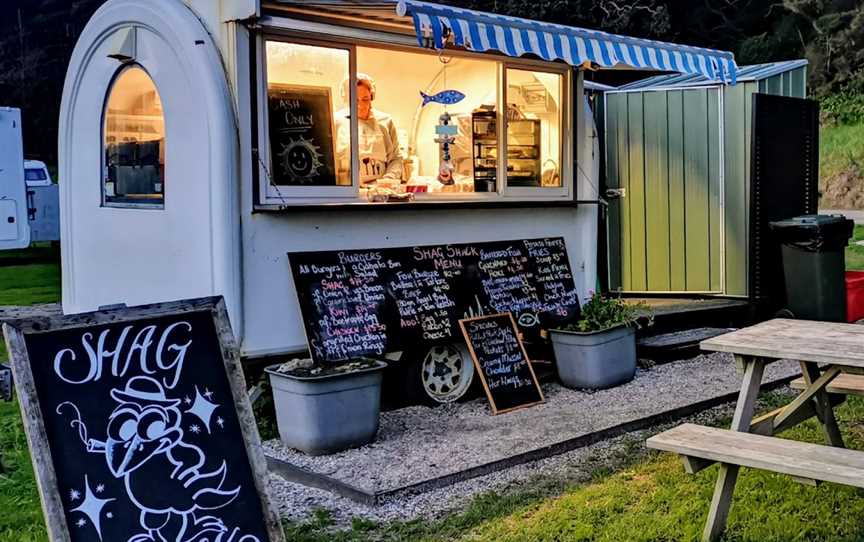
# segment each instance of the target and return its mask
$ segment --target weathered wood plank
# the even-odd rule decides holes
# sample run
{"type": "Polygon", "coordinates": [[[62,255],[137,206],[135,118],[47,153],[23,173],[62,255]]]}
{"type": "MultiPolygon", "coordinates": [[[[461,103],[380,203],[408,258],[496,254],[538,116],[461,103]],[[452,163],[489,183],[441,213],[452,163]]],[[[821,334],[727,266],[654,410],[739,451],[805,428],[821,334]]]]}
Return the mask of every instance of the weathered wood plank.
{"type": "Polygon", "coordinates": [[[834,364],[857,368],[864,368],[864,325],[818,322],[802,320],[775,319],[704,341],[699,345],[703,350],[755,356],[834,364]]]}
{"type": "MultiPolygon", "coordinates": [[[[864,376],[845,374],[840,374],[830,383],[826,386],[825,390],[829,393],[833,394],[852,395],[864,395],[864,376]]],[[[802,377],[791,382],[790,385],[793,389],[805,389],[807,385],[802,377]]]]}
{"type": "MultiPolygon", "coordinates": [[[[815,410],[828,443],[833,446],[841,447],[845,447],[840,430],[836,421],[832,406],[827,393],[825,390],[827,384],[814,394],[815,410]]],[[[802,370],[802,377],[808,385],[808,391],[820,377],[820,371],[818,365],[814,363],[801,361],[800,363],[802,370]]],[[[832,380],[836,378],[835,375],[832,380]]]]}
{"type": "Polygon", "coordinates": [[[796,477],[838,483],[864,489],[864,452],[816,444],[799,442],[778,438],[689,424],[684,424],[675,428],[650,438],[646,443],[649,448],[672,452],[698,458],[785,474],[796,477]]]}
{"type": "MultiPolygon", "coordinates": [[[[739,466],[733,462],[727,462],[720,465],[718,477],[709,510],[705,528],[703,532],[703,540],[709,542],[717,540],[724,530],[728,516],[739,470],[739,466]]],[[[745,432],[749,429],[754,412],[758,393],[760,389],[766,361],[760,358],[752,358],[736,355],[736,362],[744,367],[744,374],[741,388],[731,426],[732,432],[745,432]]],[[[701,459],[713,459],[708,456],[701,459]]]]}
{"type": "MultiPolygon", "coordinates": [[[[829,368],[820,376],[803,392],[798,396],[788,405],[783,408],[783,412],[776,417],[775,421],[775,425],[782,425],[787,419],[791,419],[795,414],[797,410],[801,408],[824,391],[824,387],[839,374],[839,367],[833,366],[829,368]]],[[[816,408],[817,415],[820,413],[818,404],[816,408]]]]}

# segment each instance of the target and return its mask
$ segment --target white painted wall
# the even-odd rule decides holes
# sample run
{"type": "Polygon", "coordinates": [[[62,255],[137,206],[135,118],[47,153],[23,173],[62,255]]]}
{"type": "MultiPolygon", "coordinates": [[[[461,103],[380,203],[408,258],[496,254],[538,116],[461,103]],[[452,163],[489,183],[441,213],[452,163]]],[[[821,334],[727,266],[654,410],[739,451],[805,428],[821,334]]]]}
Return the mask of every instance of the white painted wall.
{"type": "Polygon", "coordinates": [[[578,289],[583,298],[596,283],[596,226],[594,210],[588,205],[576,209],[534,208],[521,209],[388,211],[270,214],[244,215],[244,294],[246,326],[243,348],[247,356],[305,349],[305,334],[286,255],[288,251],[374,248],[564,236],[578,289]]]}
{"type": "Polygon", "coordinates": [[[111,0],[100,8],[85,28],[72,56],[63,94],[60,132],[61,225],[64,312],[71,313],[96,309],[102,305],[125,303],[130,305],[218,294],[224,295],[237,332],[241,333],[239,272],[238,141],[230,94],[219,52],[198,17],[179,0],[111,0]],[[101,207],[102,119],[105,96],[121,63],[107,56],[118,49],[118,37],[125,35],[133,25],[137,30],[135,61],[150,73],[160,95],[166,120],[165,209],[134,209],[101,207]]]}
{"type": "MultiPolygon", "coordinates": [[[[561,236],[565,238],[577,287],[583,298],[596,286],[597,210],[595,204],[571,208],[530,207],[515,209],[456,210],[445,208],[413,211],[367,210],[358,211],[253,213],[248,31],[205,0],[186,0],[192,11],[178,0],[109,0],[89,24],[74,52],[64,92],[60,137],[64,312],[78,312],[120,302],[135,304],[213,294],[225,294],[234,327],[246,355],[260,355],[305,349],[305,335],[286,255],[290,251],[404,246],[561,236]],[[133,21],[143,25],[138,61],[151,73],[161,96],[166,118],[166,208],[162,211],[100,208],[101,122],[103,100],[118,63],[108,58],[113,35],[133,21]]],[[[586,161],[597,139],[586,138],[584,125],[576,123],[581,170],[597,172],[586,161]]],[[[581,199],[597,199],[596,188],[576,173],[577,192],[581,199]]]]}

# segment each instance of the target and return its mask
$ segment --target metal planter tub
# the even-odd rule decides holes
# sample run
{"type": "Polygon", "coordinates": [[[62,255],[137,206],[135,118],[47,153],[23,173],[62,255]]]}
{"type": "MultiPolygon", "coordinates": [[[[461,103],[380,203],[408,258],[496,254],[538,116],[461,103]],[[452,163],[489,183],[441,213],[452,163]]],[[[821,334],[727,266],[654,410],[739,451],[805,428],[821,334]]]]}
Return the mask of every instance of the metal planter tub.
{"type": "Polygon", "coordinates": [[[373,442],[379,427],[382,370],[386,367],[385,363],[375,361],[371,366],[350,371],[314,376],[302,376],[277,371],[278,365],[266,368],[273,392],[279,435],[283,444],[311,455],[327,455],[373,442]]]}
{"type": "Polygon", "coordinates": [[[578,332],[559,330],[549,330],[553,345],[559,377],[564,386],[574,389],[599,389],[612,387],[631,381],[635,375],[636,367],[636,352],[635,329],[624,325],[595,332],[578,332]]]}

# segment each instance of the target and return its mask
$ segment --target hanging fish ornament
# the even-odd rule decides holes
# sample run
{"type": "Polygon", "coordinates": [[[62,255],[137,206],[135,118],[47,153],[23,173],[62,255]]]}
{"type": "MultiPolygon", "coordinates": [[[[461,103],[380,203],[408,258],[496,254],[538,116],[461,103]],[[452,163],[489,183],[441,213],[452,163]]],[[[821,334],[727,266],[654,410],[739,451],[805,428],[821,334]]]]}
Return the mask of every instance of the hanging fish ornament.
{"type": "Polygon", "coordinates": [[[445,90],[443,91],[431,96],[421,91],[420,94],[423,100],[422,106],[424,106],[431,102],[433,102],[445,105],[453,105],[463,100],[466,96],[462,93],[456,90],[445,90]]]}

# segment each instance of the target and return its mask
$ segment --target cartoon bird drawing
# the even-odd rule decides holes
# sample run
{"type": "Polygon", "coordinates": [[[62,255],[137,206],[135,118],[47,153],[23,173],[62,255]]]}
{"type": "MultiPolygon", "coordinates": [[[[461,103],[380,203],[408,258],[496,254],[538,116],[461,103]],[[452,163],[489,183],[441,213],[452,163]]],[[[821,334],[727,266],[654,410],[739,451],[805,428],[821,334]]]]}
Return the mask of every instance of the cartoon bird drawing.
{"type": "MultiPolygon", "coordinates": [[[[80,434],[90,453],[104,454],[110,474],[124,481],[129,500],[139,509],[142,532],[131,537],[127,542],[218,542],[227,529],[222,520],[206,513],[224,507],[238,496],[240,487],[225,490],[226,466],[224,460],[218,469],[208,472],[201,472],[207,458],[200,448],[183,441],[184,434],[181,425],[180,400],[167,398],[161,384],[153,378],[140,376],[131,378],[123,389],[112,389],[110,395],[119,404],[109,416],[106,441],[86,439],[86,429],[80,434]]],[[[79,417],[79,430],[84,427],[79,417]]]]}

